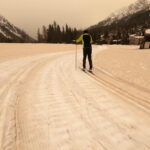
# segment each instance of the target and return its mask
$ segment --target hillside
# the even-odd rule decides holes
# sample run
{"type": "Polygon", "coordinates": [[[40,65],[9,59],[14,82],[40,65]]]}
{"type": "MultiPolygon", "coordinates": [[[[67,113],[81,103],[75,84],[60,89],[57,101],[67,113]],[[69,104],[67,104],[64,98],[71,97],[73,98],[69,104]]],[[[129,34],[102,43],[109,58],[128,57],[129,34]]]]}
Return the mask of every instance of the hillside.
{"type": "Polygon", "coordinates": [[[28,42],[26,43],[30,42],[34,42],[35,40],[28,35],[22,30],[21,30],[17,27],[12,24],[6,19],[2,16],[0,14],[0,42],[16,42],[14,43],[19,42],[25,43],[28,42]]]}
{"type": "Polygon", "coordinates": [[[132,4],[127,7],[122,9],[115,13],[110,15],[109,17],[102,21],[97,24],[90,27],[89,28],[93,36],[95,41],[98,42],[106,43],[110,43],[114,40],[116,40],[120,41],[120,43],[124,44],[128,44],[129,42],[129,35],[134,34],[139,35],[143,35],[143,34],[145,30],[146,29],[150,27],[150,11],[149,7],[150,7],[149,3],[145,0],[138,0],[136,3],[132,4]]]}

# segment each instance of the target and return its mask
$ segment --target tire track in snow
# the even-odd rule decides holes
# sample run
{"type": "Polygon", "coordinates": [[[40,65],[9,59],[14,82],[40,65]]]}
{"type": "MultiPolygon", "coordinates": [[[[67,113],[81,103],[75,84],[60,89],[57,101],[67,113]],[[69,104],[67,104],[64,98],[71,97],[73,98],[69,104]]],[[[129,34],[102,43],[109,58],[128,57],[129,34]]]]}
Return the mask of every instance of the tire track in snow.
{"type": "MultiPolygon", "coordinates": [[[[36,60],[36,64],[34,67],[33,63],[28,63],[27,68],[22,69],[26,72],[23,78],[20,73],[14,81],[19,82],[19,76],[22,83],[22,85],[12,86],[9,93],[12,93],[18,91],[17,95],[18,95],[16,110],[17,120],[16,124],[17,126],[17,134],[16,141],[10,138],[9,140],[15,142],[18,150],[68,150],[95,150],[128,150],[132,149],[141,150],[148,150],[150,145],[149,144],[150,135],[148,134],[150,122],[148,115],[142,112],[135,107],[125,102],[115,94],[109,92],[84,73],[78,70],[74,71],[74,53],[68,52],[55,57],[51,56],[45,56],[41,59],[37,59],[37,56],[31,59],[36,60]]],[[[8,145],[4,149],[14,149],[8,145]]]]}
{"type": "MultiPolygon", "coordinates": [[[[35,68],[40,66],[38,65],[44,62],[41,62],[47,58],[47,55],[43,55],[39,56],[31,58],[29,57],[21,59],[15,60],[13,60],[14,63],[18,61],[20,62],[20,64],[13,66],[12,65],[11,60],[10,62],[2,63],[0,67],[2,68],[3,66],[7,68],[5,64],[7,64],[9,69],[9,66],[14,67],[14,69],[11,68],[9,73],[10,75],[5,77],[9,78],[1,80],[1,90],[0,96],[1,100],[1,109],[0,114],[1,118],[0,131],[0,148],[3,150],[12,149],[12,150],[16,149],[16,145],[17,131],[16,132],[17,126],[16,122],[17,104],[18,98],[20,94],[19,92],[20,92],[23,87],[25,80],[28,80],[28,75],[29,73],[34,71],[32,70],[35,68]]],[[[52,54],[53,59],[55,59],[56,55],[55,53],[54,56],[52,54]]],[[[50,58],[51,57],[48,57],[48,61],[50,58]]]]}
{"type": "MultiPolygon", "coordinates": [[[[122,117],[126,118],[128,118],[129,114],[122,109],[118,104],[113,102],[109,96],[107,99],[107,95],[99,94],[100,90],[96,90],[97,89],[99,89],[103,90],[99,87],[95,88],[95,87],[92,88],[92,84],[90,88],[90,84],[87,84],[87,81],[83,82],[80,81],[84,81],[85,75],[84,78],[80,79],[78,77],[77,81],[78,81],[77,85],[82,85],[83,83],[83,86],[78,89],[81,90],[82,96],[84,91],[85,93],[85,94],[84,98],[90,101],[90,103],[93,107],[95,109],[99,110],[99,114],[101,110],[101,116],[104,112],[106,113],[104,117],[105,118],[107,118],[107,120],[106,120],[110,127],[110,132],[114,137],[115,133],[117,135],[119,132],[122,133],[121,129],[123,132],[122,136],[120,133],[120,138],[119,142],[121,141],[121,137],[123,137],[122,142],[126,141],[127,143],[124,145],[128,146],[130,142],[131,143],[134,145],[139,145],[140,149],[141,147],[141,145],[146,148],[147,148],[147,144],[145,144],[149,141],[146,142],[142,139],[135,138],[131,135],[127,133],[129,132],[126,133],[126,130],[129,131],[136,126],[137,126],[135,121],[134,123],[131,119],[130,121],[127,119],[129,121],[123,122],[122,121],[122,117]],[[113,124],[114,124],[119,127],[119,131],[117,133],[116,130],[117,129],[112,130],[113,126],[113,124]],[[110,115],[109,111],[110,112],[115,114],[115,116],[111,116],[114,118],[112,118],[108,115],[110,115]],[[112,125],[109,123],[108,122],[110,118],[112,122],[113,120],[113,123],[112,125]],[[114,119],[115,117],[119,118],[119,120],[114,119]],[[95,102],[96,98],[98,100],[95,102]],[[82,89],[86,89],[87,90],[82,90],[82,89]],[[101,104],[101,100],[102,98],[102,102],[101,104]],[[121,122],[121,123],[119,122],[120,120],[121,122]],[[95,97],[92,96],[94,95],[95,97]],[[131,140],[132,137],[132,142],[131,140]],[[92,91],[91,93],[91,89],[92,91]],[[102,105],[99,105],[100,104],[102,105]],[[127,140],[124,140],[125,139],[127,140]],[[141,144],[138,144],[139,143],[141,144]]],[[[77,91],[76,95],[78,96],[80,93],[80,91],[77,91]]],[[[66,79],[69,79],[70,74],[66,79]]],[[[84,99],[79,97],[78,99],[84,99]]],[[[72,84],[69,84],[69,88],[71,85],[72,84]]],[[[93,80],[91,77],[90,79],[93,81],[93,80]]],[[[64,75],[65,77],[65,73],[64,71],[64,75]]],[[[82,74],[86,75],[85,73],[82,74]]],[[[104,93],[104,92],[105,91],[101,92],[104,93]]],[[[106,128],[109,131],[107,127],[106,128]]],[[[119,147],[119,145],[116,146],[119,147]]],[[[127,147],[125,148],[124,146],[125,150],[127,147]]],[[[74,75],[73,73],[72,76],[74,75]]],[[[64,68],[66,68],[65,66],[64,68]]],[[[71,82],[73,82],[72,80],[71,82]]],[[[103,129],[105,130],[105,128],[103,129]]],[[[116,139],[118,139],[117,137],[116,139]]],[[[71,72],[72,74],[72,71],[71,72]]],[[[79,76],[80,78],[80,75],[79,76]]],[[[73,91],[74,93],[74,90],[73,91]]]]}

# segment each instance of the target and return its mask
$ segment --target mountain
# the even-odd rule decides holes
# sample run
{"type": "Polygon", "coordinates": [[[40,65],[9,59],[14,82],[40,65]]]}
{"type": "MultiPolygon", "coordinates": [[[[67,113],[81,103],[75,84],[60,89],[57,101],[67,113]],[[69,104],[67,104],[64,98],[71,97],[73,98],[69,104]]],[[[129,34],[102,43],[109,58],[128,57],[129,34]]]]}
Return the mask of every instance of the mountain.
{"type": "Polygon", "coordinates": [[[138,0],[138,1],[110,15],[109,17],[95,25],[92,26],[88,28],[91,32],[93,36],[95,41],[98,42],[102,41],[102,38],[105,43],[108,43],[113,40],[118,40],[122,41],[122,44],[127,44],[129,41],[129,36],[130,34],[143,35],[145,30],[145,29],[150,28],[150,3],[146,0],[138,0]]]}
{"type": "Polygon", "coordinates": [[[6,19],[2,16],[0,14],[0,42],[10,42],[21,43],[19,42],[24,43],[35,42],[35,40],[24,32],[24,31],[20,29],[12,24],[6,19]]]}

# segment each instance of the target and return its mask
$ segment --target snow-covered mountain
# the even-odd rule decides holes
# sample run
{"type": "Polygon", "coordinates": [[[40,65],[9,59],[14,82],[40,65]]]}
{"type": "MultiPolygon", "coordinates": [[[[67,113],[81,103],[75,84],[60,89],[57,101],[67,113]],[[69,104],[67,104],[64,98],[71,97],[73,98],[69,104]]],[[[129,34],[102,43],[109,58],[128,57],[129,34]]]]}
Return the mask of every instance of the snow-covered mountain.
{"type": "Polygon", "coordinates": [[[28,35],[22,30],[21,30],[17,27],[12,24],[6,19],[1,15],[0,16],[0,42],[34,42],[35,40],[28,35]]]}
{"type": "Polygon", "coordinates": [[[102,44],[105,43],[105,44],[109,43],[113,43],[113,41],[118,41],[122,44],[129,44],[129,39],[130,35],[132,35],[143,36],[145,31],[145,30],[150,28],[150,0],[137,0],[136,2],[116,12],[112,14],[104,20],[95,25],[92,26],[88,28],[90,31],[92,35],[95,42],[98,43],[102,44]]]}
{"type": "Polygon", "coordinates": [[[126,17],[129,17],[136,13],[144,10],[144,11],[148,10],[146,11],[150,10],[150,0],[137,0],[136,2],[132,4],[117,11],[113,13],[108,17],[104,20],[99,22],[99,23],[90,27],[90,29],[96,28],[100,26],[106,26],[110,25],[115,22],[116,23],[122,19],[126,17]]]}

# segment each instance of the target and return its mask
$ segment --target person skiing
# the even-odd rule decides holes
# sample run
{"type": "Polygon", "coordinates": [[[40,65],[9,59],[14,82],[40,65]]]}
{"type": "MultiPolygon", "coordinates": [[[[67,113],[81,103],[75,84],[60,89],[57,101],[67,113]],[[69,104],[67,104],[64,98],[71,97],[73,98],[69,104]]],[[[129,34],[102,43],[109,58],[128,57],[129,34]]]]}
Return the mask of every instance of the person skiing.
{"type": "Polygon", "coordinates": [[[92,37],[88,32],[88,30],[85,30],[81,36],[77,39],[74,41],[77,43],[82,42],[83,48],[83,71],[85,71],[86,67],[86,58],[88,55],[89,67],[90,67],[89,70],[91,73],[93,68],[92,57],[92,45],[93,41],[92,37]]]}

